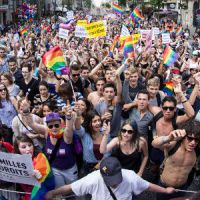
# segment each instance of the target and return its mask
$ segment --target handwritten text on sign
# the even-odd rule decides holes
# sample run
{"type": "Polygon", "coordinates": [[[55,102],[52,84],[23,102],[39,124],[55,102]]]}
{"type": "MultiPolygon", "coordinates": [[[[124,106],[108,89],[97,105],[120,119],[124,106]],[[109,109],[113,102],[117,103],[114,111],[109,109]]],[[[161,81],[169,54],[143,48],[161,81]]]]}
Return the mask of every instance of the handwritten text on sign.
{"type": "Polygon", "coordinates": [[[31,156],[27,154],[25,155],[14,154],[8,153],[0,152],[0,180],[6,181],[9,182],[26,184],[31,185],[40,185],[38,181],[33,176],[33,169],[32,160],[31,156]]]}

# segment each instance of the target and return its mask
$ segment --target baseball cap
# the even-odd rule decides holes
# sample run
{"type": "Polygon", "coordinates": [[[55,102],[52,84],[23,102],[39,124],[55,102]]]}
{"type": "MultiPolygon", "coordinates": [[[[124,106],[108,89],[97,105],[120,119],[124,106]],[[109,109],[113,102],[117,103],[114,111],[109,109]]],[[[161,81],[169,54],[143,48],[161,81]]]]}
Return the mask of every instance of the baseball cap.
{"type": "Polygon", "coordinates": [[[120,184],[122,182],[122,178],[121,165],[118,159],[114,157],[108,157],[104,159],[103,159],[100,164],[100,171],[104,181],[106,185],[111,186],[111,187],[120,184]]]}
{"type": "Polygon", "coordinates": [[[61,120],[60,115],[57,113],[53,112],[51,113],[46,116],[46,123],[52,122],[53,121],[57,121],[61,120]]]}
{"type": "Polygon", "coordinates": [[[193,51],[192,54],[194,56],[198,56],[198,51],[193,51]]]}

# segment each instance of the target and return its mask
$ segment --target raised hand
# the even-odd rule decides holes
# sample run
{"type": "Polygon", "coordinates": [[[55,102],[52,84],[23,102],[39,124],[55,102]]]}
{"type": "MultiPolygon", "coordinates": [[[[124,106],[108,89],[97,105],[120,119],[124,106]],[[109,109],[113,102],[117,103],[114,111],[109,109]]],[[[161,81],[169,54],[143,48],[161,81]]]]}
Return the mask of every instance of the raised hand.
{"type": "Polygon", "coordinates": [[[178,141],[185,137],[186,136],[186,132],[183,128],[183,130],[179,129],[177,130],[171,131],[169,135],[169,140],[172,141],[178,141]]]}

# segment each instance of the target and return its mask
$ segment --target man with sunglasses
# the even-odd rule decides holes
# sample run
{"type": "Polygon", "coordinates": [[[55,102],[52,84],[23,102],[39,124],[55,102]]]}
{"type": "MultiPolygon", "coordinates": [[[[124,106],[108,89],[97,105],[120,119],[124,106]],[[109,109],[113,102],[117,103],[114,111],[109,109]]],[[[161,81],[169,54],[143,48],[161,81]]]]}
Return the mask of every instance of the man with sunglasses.
{"type": "MultiPolygon", "coordinates": [[[[195,121],[191,120],[185,123],[177,130],[171,131],[168,136],[162,136],[158,137],[153,140],[152,145],[156,148],[158,148],[165,151],[165,159],[163,162],[163,167],[164,165],[163,171],[160,177],[159,185],[165,187],[173,187],[177,189],[186,190],[188,186],[188,178],[192,170],[196,164],[197,156],[195,151],[200,141],[200,132],[199,128],[200,126],[200,122],[195,121]]],[[[177,193],[170,195],[161,194],[157,194],[157,200],[163,199],[161,200],[166,200],[178,197],[184,196],[184,193],[178,192],[177,193]]]]}
{"type": "MultiPolygon", "coordinates": [[[[180,116],[176,116],[176,109],[177,101],[175,97],[171,96],[166,96],[163,100],[161,104],[161,108],[159,107],[153,107],[149,106],[149,110],[151,111],[154,116],[151,126],[152,130],[152,137],[161,136],[168,136],[170,132],[176,129],[178,125],[184,123],[188,120],[194,116],[194,110],[191,105],[190,103],[184,95],[181,88],[180,84],[176,84],[178,85],[174,87],[174,91],[176,95],[176,97],[180,99],[182,103],[184,108],[185,114],[180,116]]],[[[164,152],[159,149],[157,149],[153,147],[150,152],[150,158],[152,165],[152,170],[156,175],[157,173],[160,165],[164,159],[164,152]]]]}
{"type": "Polygon", "coordinates": [[[70,70],[71,70],[70,74],[70,78],[72,82],[72,84],[76,92],[79,92],[85,97],[87,93],[89,93],[91,90],[90,86],[90,82],[86,79],[84,79],[84,78],[80,76],[80,72],[81,72],[80,68],[78,64],[74,64],[70,66],[70,70]]]}

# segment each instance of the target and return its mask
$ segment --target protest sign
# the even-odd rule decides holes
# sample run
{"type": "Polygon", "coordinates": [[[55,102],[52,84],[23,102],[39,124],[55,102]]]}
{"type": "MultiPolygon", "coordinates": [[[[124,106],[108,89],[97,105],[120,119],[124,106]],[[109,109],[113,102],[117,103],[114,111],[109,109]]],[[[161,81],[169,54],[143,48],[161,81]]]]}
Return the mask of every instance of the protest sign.
{"type": "Polygon", "coordinates": [[[66,23],[68,20],[64,17],[58,16],[58,19],[60,23],[66,23]]]}
{"type": "Polygon", "coordinates": [[[150,32],[152,30],[145,30],[141,29],[140,31],[141,35],[141,39],[142,41],[146,41],[147,36],[150,32]]]}
{"type": "MultiPolygon", "coordinates": [[[[133,44],[138,42],[140,38],[141,34],[133,34],[132,37],[133,35],[132,39],[133,37],[133,44]]],[[[130,37],[131,36],[122,36],[121,38],[120,36],[120,41],[121,43],[126,40],[126,39],[130,37]]]]}
{"type": "Polygon", "coordinates": [[[150,50],[152,46],[152,39],[153,31],[152,29],[148,35],[147,35],[146,39],[145,50],[146,52],[150,51],[150,50]]]}
{"type": "Polygon", "coordinates": [[[15,33],[14,36],[14,41],[17,42],[20,40],[19,34],[17,33],[15,33]]]}
{"type": "Polygon", "coordinates": [[[122,25],[122,27],[120,37],[125,36],[129,36],[130,34],[130,33],[128,29],[125,25],[122,25]]]}
{"type": "Polygon", "coordinates": [[[75,36],[77,37],[84,38],[82,37],[87,37],[87,33],[85,32],[85,28],[82,26],[76,26],[75,31],[75,36]]]}
{"type": "Polygon", "coordinates": [[[0,180],[1,180],[9,182],[26,184],[31,185],[40,185],[39,183],[33,175],[33,167],[32,160],[31,156],[27,154],[23,155],[8,153],[0,152],[0,180]]]}
{"type": "Polygon", "coordinates": [[[93,38],[101,36],[106,36],[106,29],[104,21],[97,21],[99,22],[94,22],[89,24],[85,24],[84,27],[87,34],[88,39],[89,38],[93,38]]]}
{"type": "Polygon", "coordinates": [[[67,14],[67,19],[69,20],[74,19],[74,12],[72,11],[68,11],[67,14]]]}
{"type": "Polygon", "coordinates": [[[82,26],[86,24],[87,24],[87,20],[78,20],[77,23],[77,25],[82,26]]]}
{"type": "Polygon", "coordinates": [[[152,28],[153,32],[152,39],[155,40],[155,36],[157,36],[160,32],[159,28],[155,27],[152,28]]]}
{"type": "Polygon", "coordinates": [[[162,44],[169,44],[171,42],[170,35],[169,33],[162,33],[162,44]]]}
{"type": "Polygon", "coordinates": [[[59,28],[59,37],[65,39],[69,38],[68,37],[69,30],[63,29],[64,28],[59,28]]]}

